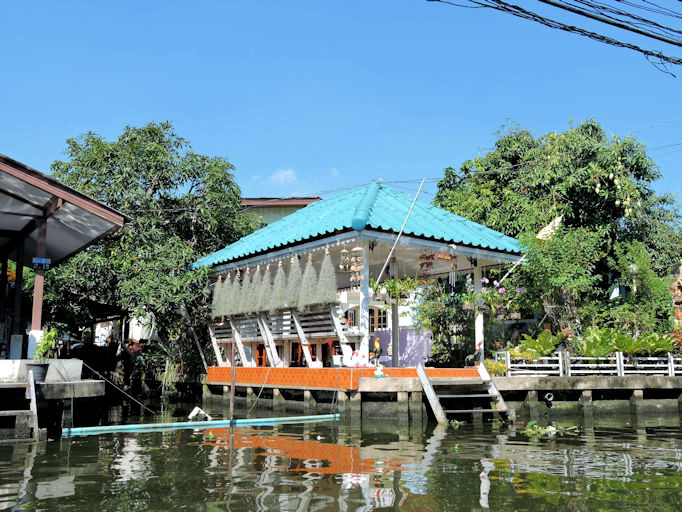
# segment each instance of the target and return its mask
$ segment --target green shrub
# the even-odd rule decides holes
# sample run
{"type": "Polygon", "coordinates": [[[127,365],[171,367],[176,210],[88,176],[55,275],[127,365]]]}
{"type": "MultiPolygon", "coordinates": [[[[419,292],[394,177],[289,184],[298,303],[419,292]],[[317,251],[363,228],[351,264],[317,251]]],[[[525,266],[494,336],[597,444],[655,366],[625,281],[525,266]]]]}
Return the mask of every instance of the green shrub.
{"type": "Polygon", "coordinates": [[[637,339],[646,345],[646,351],[649,355],[653,355],[663,353],[672,352],[675,347],[674,340],[669,336],[663,336],[655,333],[643,334],[637,339]]]}
{"type": "Polygon", "coordinates": [[[615,345],[614,329],[604,328],[600,329],[596,328],[588,328],[582,336],[575,338],[572,345],[572,349],[580,355],[586,357],[602,358],[610,355],[616,350],[615,345]]]}
{"type": "Polygon", "coordinates": [[[535,359],[549,355],[555,350],[556,346],[562,339],[562,335],[553,336],[550,330],[544,330],[536,339],[532,338],[526,334],[523,335],[523,341],[517,348],[516,352],[521,354],[528,353],[535,359]]]}

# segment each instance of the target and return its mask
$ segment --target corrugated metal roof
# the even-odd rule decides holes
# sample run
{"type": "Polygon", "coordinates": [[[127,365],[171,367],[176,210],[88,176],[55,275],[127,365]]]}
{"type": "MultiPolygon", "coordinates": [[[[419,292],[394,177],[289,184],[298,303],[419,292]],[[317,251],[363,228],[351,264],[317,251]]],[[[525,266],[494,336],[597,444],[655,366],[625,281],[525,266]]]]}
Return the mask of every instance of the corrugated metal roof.
{"type": "MultiPolygon", "coordinates": [[[[413,198],[404,193],[379,182],[373,182],[327,199],[318,201],[248,235],[236,242],[195,262],[192,267],[212,266],[256,254],[278,249],[310,239],[339,231],[370,229],[393,232],[399,231],[412,203],[413,198]]],[[[446,242],[511,253],[520,253],[519,241],[508,236],[424,202],[417,201],[405,227],[404,234],[446,242]]]]}

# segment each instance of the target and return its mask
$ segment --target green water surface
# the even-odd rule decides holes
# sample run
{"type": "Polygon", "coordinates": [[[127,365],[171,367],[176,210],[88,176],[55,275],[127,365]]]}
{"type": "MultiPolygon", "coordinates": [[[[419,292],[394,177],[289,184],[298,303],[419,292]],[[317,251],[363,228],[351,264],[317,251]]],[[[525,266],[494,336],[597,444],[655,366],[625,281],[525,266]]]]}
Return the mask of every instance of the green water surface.
{"type": "MultiPolygon", "coordinates": [[[[422,428],[390,421],[334,422],[274,427],[222,429],[203,431],[182,430],[139,434],[125,433],[73,438],[32,445],[0,447],[0,510],[56,510],[111,511],[166,510],[408,510],[412,511],[463,510],[641,511],[646,510],[682,512],[682,433],[679,416],[651,418],[632,426],[628,418],[600,418],[576,436],[539,440],[521,435],[523,425],[467,424],[456,430],[429,425],[422,428]]],[[[221,418],[220,410],[211,412],[221,418]]]]}

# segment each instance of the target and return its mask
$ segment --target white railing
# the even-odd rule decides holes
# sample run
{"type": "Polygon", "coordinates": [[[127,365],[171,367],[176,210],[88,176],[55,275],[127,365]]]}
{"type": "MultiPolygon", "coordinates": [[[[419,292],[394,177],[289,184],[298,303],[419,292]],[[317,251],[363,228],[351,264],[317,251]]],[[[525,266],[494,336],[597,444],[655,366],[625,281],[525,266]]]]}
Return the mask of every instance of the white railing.
{"type": "Polygon", "coordinates": [[[654,357],[637,357],[625,356],[619,351],[608,357],[596,358],[571,355],[568,351],[559,352],[547,357],[543,357],[533,361],[512,358],[509,351],[496,353],[496,360],[506,363],[506,376],[569,376],[592,375],[610,375],[614,376],[641,375],[682,376],[682,357],[668,353],[664,356],[654,357]]]}

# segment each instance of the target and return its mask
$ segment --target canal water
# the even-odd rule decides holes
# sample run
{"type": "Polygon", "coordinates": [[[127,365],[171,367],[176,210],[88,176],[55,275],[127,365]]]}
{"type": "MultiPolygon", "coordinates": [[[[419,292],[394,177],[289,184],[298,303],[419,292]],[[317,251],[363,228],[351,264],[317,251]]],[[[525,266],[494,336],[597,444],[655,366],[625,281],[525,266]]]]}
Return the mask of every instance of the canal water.
{"type": "MultiPolygon", "coordinates": [[[[0,446],[0,510],[80,510],[89,511],[194,510],[349,510],[468,511],[472,510],[539,511],[682,511],[682,433],[679,416],[650,418],[632,424],[630,417],[596,418],[593,425],[582,426],[578,435],[539,440],[522,435],[523,425],[473,424],[444,428],[431,424],[421,429],[391,421],[336,422],[247,428],[128,433],[68,438],[39,445],[0,446]]],[[[219,409],[210,411],[217,419],[227,412],[219,409]]],[[[174,414],[186,416],[187,411],[180,406],[174,414]]],[[[173,420],[168,413],[157,421],[173,420]]]]}

